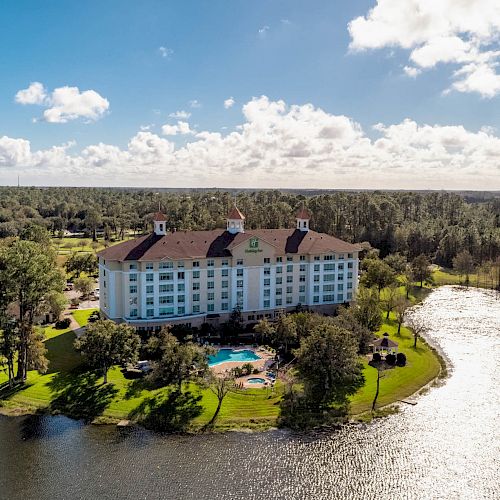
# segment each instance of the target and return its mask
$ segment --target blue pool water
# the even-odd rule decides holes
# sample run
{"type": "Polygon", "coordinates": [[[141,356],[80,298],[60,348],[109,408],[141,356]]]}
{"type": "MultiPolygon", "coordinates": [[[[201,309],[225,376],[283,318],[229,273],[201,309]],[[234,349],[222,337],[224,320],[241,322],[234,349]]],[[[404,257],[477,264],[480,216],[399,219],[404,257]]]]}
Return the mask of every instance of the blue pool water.
{"type": "Polygon", "coordinates": [[[255,352],[249,349],[235,349],[225,348],[219,350],[216,355],[209,356],[209,366],[214,366],[226,362],[248,362],[255,361],[261,359],[255,352]]]}
{"type": "Polygon", "coordinates": [[[263,378],[249,378],[248,380],[247,378],[247,383],[253,384],[256,383],[264,383],[267,381],[263,378]]]}

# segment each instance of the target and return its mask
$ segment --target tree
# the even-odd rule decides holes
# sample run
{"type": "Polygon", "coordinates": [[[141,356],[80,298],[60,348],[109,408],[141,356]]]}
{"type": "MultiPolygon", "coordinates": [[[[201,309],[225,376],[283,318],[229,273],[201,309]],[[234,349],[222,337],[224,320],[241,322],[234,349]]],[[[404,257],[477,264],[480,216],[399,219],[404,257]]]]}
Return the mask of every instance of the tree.
{"type": "Polygon", "coordinates": [[[401,327],[406,317],[407,312],[411,304],[405,297],[400,297],[396,300],[395,307],[396,317],[398,325],[397,335],[400,335],[401,327]]]}
{"type": "Polygon", "coordinates": [[[91,209],[87,211],[85,218],[85,225],[92,233],[92,239],[94,242],[97,241],[97,229],[101,223],[101,213],[96,209],[91,209]]]}
{"type": "Polygon", "coordinates": [[[0,266],[0,282],[3,282],[6,292],[16,309],[15,315],[17,323],[19,335],[17,358],[18,368],[16,378],[22,382],[26,380],[28,368],[28,351],[36,316],[41,313],[46,306],[46,299],[51,292],[62,290],[63,282],[61,274],[58,269],[55,260],[55,255],[51,249],[35,242],[19,240],[4,249],[0,255],[0,260],[4,262],[0,266]]]}
{"type": "Polygon", "coordinates": [[[392,268],[384,261],[377,259],[366,259],[364,260],[366,270],[361,280],[363,285],[368,288],[375,286],[378,290],[379,296],[382,289],[396,282],[396,275],[392,268]]]}
{"type": "Polygon", "coordinates": [[[461,275],[465,275],[465,283],[468,288],[469,282],[469,278],[470,274],[474,271],[474,262],[472,257],[470,253],[466,250],[462,251],[457,256],[453,258],[453,268],[461,275]]]}
{"type": "Polygon", "coordinates": [[[254,327],[254,331],[259,334],[261,343],[262,343],[264,338],[273,338],[274,334],[274,328],[272,324],[266,319],[261,319],[254,327]]]}
{"type": "Polygon", "coordinates": [[[430,263],[426,256],[422,254],[414,258],[412,262],[411,267],[413,275],[416,281],[420,282],[420,288],[424,287],[423,286],[423,282],[428,280],[432,277],[432,273],[430,269],[430,263]]]}
{"type": "MultiPolygon", "coordinates": [[[[360,354],[364,354],[368,352],[370,344],[373,338],[373,334],[367,327],[362,325],[357,319],[353,308],[340,307],[338,311],[338,315],[330,320],[334,324],[352,333],[356,337],[358,344],[358,351],[360,354]]],[[[319,320],[325,321],[327,319],[317,316],[319,320]]]]}
{"type": "Polygon", "coordinates": [[[296,367],[301,379],[304,383],[305,393],[310,400],[319,403],[335,403],[343,405],[347,404],[347,396],[353,394],[363,384],[362,366],[358,358],[358,350],[357,339],[349,332],[338,326],[330,324],[322,324],[313,330],[308,337],[302,339],[299,348],[294,351],[297,361],[296,367]]]}
{"type": "Polygon", "coordinates": [[[32,241],[37,243],[43,246],[50,246],[50,235],[45,227],[35,223],[30,223],[26,226],[25,226],[21,232],[20,237],[21,240],[32,241]]]}
{"type": "Polygon", "coordinates": [[[407,326],[411,329],[413,333],[414,341],[413,347],[416,348],[418,339],[427,329],[425,324],[423,320],[414,314],[413,314],[407,318],[406,322],[407,326]]]}
{"type": "Polygon", "coordinates": [[[82,336],[75,341],[75,349],[81,352],[90,367],[100,370],[103,376],[103,383],[107,384],[107,374],[110,367],[116,364],[132,363],[137,362],[140,343],[140,338],[135,332],[134,328],[124,324],[117,324],[109,320],[99,320],[93,323],[89,323],[85,332],[82,336]]]}
{"type": "Polygon", "coordinates": [[[87,296],[94,290],[94,280],[87,276],[83,275],[78,278],[74,280],[74,289],[82,294],[83,298],[87,296]]]}
{"type": "Polygon", "coordinates": [[[281,314],[273,326],[274,326],[273,337],[273,342],[283,345],[285,354],[289,353],[289,345],[297,340],[297,328],[295,323],[290,315],[285,314],[281,314]]]}
{"type": "Polygon", "coordinates": [[[234,379],[231,375],[227,374],[216,376],[210,371],[208,381],[210,391],[214,394],[217,398],[218,403],[215,411],[210,421],[206,424],[205,428],[210,428],[214,423],[220,411],[223,401],[227,395],[234,387],[234,379]]]}
{"type": "Polygon", "coordinates": [[[398,275],[404,274],[406,270],[408,265],[406,257],[398,253],[389,254],[382,260],[391,267],[394,272],[398,275]]]}
{"type": "Polygon", "coordinates": [[[44,331],[38,328],[33,328],[33,329],[29,336],[27,354],[27,370],[35,370],[42,374],[47,372],[49,364],[49,362],[46,356],[47,350],[44,341],[45,337],[43,332],[44,331]]]}
{"type": "Polygon", "coordinates": [[[98,262],[96,256],[90,253],[73,253],[70,257],[65,264],[65,268],[68,273],[73,275],[78,278],[80,274],[84,273],[88,275],[96,275],[98,268],[98,262]]]}
{"type": "Polygon", "coordinates": [[[168,385],[173,384],[177,385],[178,392],[182,391],[182,383],[189,380],[204,378],[209,369],[208,364],[208,350],[198,345],[191,342],[182,344],[168,331],[162,335],[161,344],[159,348],[162,354],[160,359],[155,363],[154,368],[150,376],[151,381],[159,385],[168,385]]]}
{"type": "Polygon", "coordinates": [[[47,295],[46,300],[48,310],[52,313],[54,317],[56,322],[59,320],[62,313],[65,309],[68,303],[66,296],[62,293],[57,291],[52,291],[47,295]]]}
{"type": "Polygon", "coordinates": [[[229,320],[222,325],[222,332],[225,337],[231,336],[237,336],[243,332],[243,317],[241,312],[241,308],[238,304],[233,310],[230,315],[229,320]]]}
{"type": "Polygon", "coordinates": [[[13,387],[14,377],[14,364],[16,351],[19,339],[18,330],[16,322],[14,319],[4,319],[0,324],[0,366],[6,366],[7,371],[9,387],[13,387]]]}
{"type": "Polygon", "coordinates": [[[402,275],[401,280],[402,284],[405,289],[406,299],[409,299],[409,296],[413,286],[413,281],[411,271],[412,270],[407,267],[407,268],[404,274],[402,275]]]}
{"type": "Polygon", "coordinates": [[[385,294],[384,303],[385,301],[386,315],[386,319],[388,319],[391,311],[393,310],[396,304],[397,300],[400,296],[399,290],[399,286],[394,283],[386,289],[385,294]]]}
{"type": "Polygon", "coordinates": [[[363,287],[359,287],[354,308],[354,314],[359,323],[367,328],[372,332],[378,330],[382,322],[380,301],[377,290],[363,287]]]}

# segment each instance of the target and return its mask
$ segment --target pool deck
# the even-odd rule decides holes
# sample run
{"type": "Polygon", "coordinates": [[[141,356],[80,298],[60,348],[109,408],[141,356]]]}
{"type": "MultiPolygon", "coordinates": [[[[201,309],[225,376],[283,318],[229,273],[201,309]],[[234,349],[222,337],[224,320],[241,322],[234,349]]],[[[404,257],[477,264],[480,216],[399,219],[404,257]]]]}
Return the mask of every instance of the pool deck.
{"type": "MultiPolygon", "coordinates": [[[[261,358],[257,360],[247,361],[236,361],[224,362],[210,367],[215,374],[223,374],[233,369],[233,368],[241,366],[248,363],[252,364],[256,368],[260,371],[264,370],[265,363],[270,359],[274,359],[274,354],[271,353],[265,350],[260,350],[257,348],[250,346],[235,346],[226,345],[222,346],[218,346],[217,349],[246,349],[251,350],[261,358]]],[[[260,384],[256,384],[254,385],[260,386],[260,384]]]]}

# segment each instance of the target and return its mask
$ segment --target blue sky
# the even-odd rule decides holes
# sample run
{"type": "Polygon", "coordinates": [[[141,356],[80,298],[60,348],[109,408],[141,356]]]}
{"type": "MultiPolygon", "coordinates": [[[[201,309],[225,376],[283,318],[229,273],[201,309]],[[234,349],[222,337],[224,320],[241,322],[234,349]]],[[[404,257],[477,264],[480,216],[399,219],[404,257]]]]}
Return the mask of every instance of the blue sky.
{"type": "MultiPolygon", "coordinates": [[[[95,173],[79,156],[86,147],[103,143],[126,151],[130,140],[142,129],[172,144],[177,151],[189,143],[204,140],[193,133],[166,137],[161,127],[178,121],[168,115],[182,109],[192,115],[186,120],[193,131],[228,134],[249,121],[241,108],[254,97],[267,96],[269,102],[283,100],[287,106],[310,104],[333,116],[346,116],[361,127],[363,136],[374,142],[382,133],[372,128],[374,124],[397,125],[408,119],[420,126],[457,126],[465,128],[473,141],[480,129],[487,130],[491,140],[484,148],[497,147],[500,112],[498,92],[485,96],[485,91],[447,91],[454,80],[453,74],[462,63],[426,66],[416,78],[408,76],[403,68],[409,64],[409,52],[424,41],[407,49],[402,42],[367,41],[361,50],[348,49],[354,38],[348,29],[349,21],[368,14],[377,1],[241,1],[91,1],[84,2],[19,0],[1,2],[0,18],[0,137],[29,141],[29,157],[10,154],[0,150],[0,183],[11,183],[20,172],[26,181],[40,184],[46,179],[57,184],[57,166],[54,160],[33,160],[32,154],[71,142],[67,155],[79,158],[72,171],[62,167],[69,181],[78,184],[85,169],[95,173]],[[43,111],[51,105],[21,104],[15,100],[16,93],[34,82],[42,82],[48,96],[55,88],[78,87],[79,91],[93,90],[110,104],[97,118],[76,117],[55,124],[43,119],[43,111]],[[222,103],[231,96],[236,103],[227,110],[222,103]]],[[[203,155],[181,165],[179,158],[158,159],[156,167],[166,178],[186,172],[186,185],[219,184],[237,166],[223,165],[219,176],[212,166],[204,171],[199,162],[203,155]],[[193,162],[203,171],[192,172],[193,162]]],[[[114,159],[109,171],[95,174],[95,184],[106,185],[123,168],[125,184],[144,184],[136,163],[143,165],[145,173],[155,172],[153,162],[127,159],[127,166],[114,159]]],[[[331,187],[338,187],[337,174],[343,187],[371,187],[343,184],[354,181],[364,173],[360,164],[350,177],[340,172],[352,163],[346,159],[331,175],[331,187]]],[[[274,174],[265,179],[270,159],[253,172],[249,163],[247,185],[257,173],[266,185],[280,184],[274,174]]],[[[277,161],[275,170],[297,172],[296,185],[303,185],[303,165],[296,159],[290,165],[277,161]]],[[[403,184],[386,187],[411,187],[411,173],[407,165],[402,173],[403,184]]],[[[373,187],[382,187],[383,164],[373,175],[373,187]]],[[[499,172],[493,166],[485,173],[489,185],[499,172]]],[[[449,187],[466,187],[468,176],[460,184],[449,187]]],[[[449,171],[450,163],[445,164],[443,174],[449,171]]],[[[309,178],[310,186],[321,184],[309,178]]],[[[305,167],[314,170],[313,162],[305,167]]]]}

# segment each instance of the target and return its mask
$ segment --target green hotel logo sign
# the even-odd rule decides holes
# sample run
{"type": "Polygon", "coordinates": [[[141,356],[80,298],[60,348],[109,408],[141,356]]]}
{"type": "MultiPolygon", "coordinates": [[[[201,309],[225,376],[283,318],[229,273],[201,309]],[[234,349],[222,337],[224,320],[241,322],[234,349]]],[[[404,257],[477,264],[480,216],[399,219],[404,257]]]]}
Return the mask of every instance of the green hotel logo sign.
{"type": "Polygon", "coordinates": [[[259,241],[257,237],[251,237],[249,241],[249,248],[245,249],[246,254],[247,253],[259,253],[263,251],[259,247],[259,241]]]}

